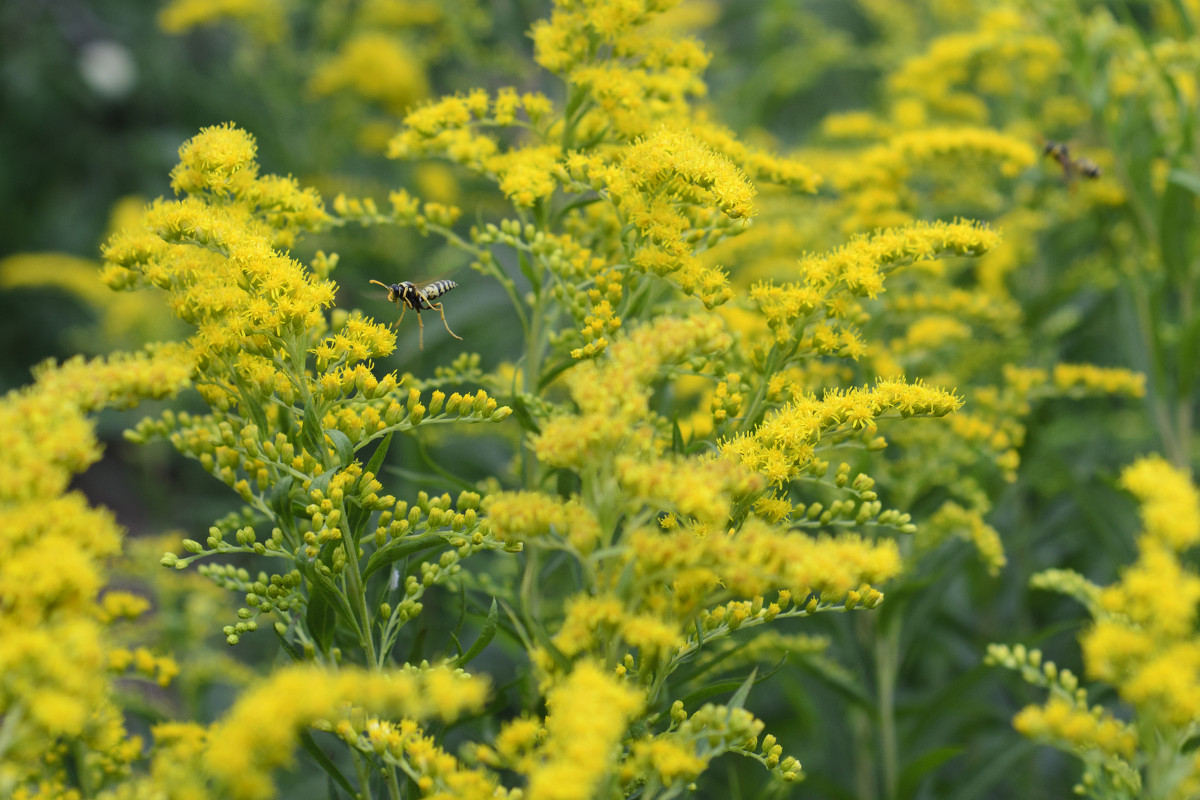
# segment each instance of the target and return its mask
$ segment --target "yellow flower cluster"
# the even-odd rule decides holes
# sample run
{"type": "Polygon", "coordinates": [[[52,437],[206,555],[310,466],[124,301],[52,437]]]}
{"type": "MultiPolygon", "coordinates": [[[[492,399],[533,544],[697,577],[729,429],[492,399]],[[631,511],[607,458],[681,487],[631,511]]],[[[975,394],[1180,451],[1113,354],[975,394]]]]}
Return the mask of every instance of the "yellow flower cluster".
{"type": "Polygon", "coordinates": [[[555,541],[565,541],[578,553],[587,554],[600,544],[603,533],[594,515],[575,498],[565,501],[537,492],[506,492],[489,495],[484,506],[492,529],[498,539],[507,543],[526,542],[535,543],[546,536],[555,541]]]}
{"type": "Polygon", "coordinates": [[[1027,706],[1014,717],[1014,727],[1026,736],[1080,756],[1084,761],[1085,773],[1075,792],[1083,795],[1088,787],[1119,797],[1141,797],[1142,777],[1135,766],[1139,741],[1136,727],[1118,719],[1104,707],[1089,705],[1086,689],[1080,686],[1078,678],[1068,669],[1060,669],[1054,662],[1044,660],[1040,650],[1028,650],[1021,644],[1012,647],[992,643],[988,647],[986,661],[1019,672],[1026,682],[1049,690],[1050,696],[1044,704],[1027,706]]]}
{"type": "Polygon", "coordinates": [[[990,525],[985,522],[981,513],[977,510],[966,508],[952,501],[948,501],[938,508],[919,529],[917,536],[917,548],[923,550],[932,550],[947,535],[957,536],[971,543],[975,548],[990,574],[997,575],[1007,562],[1000,534],[990,525]]]}
{"type": "Polygon", "coordinates": [[[172,0],[159,12],[158,23],[168,33],[180,34],[196,27],[213,24],[226,20],[234,20],[245,27],[250,34],[264,43],[276,43],[284,36],[286,3],[281,0],[172,0]]]}
{"type": "Polygon", "coordinates": [[[625,774],[633,778],[635,765],[644,771],[649,767],[650,774],[665,786],[685,786],[690,777],[704,769],[712,758],[725,752],[735,752],[759,761],[787,784],[802,779],[800,764],[794,757],[782,755],[783,749],[772,734],[763,737],[760,751],[759,739],[765,724],[744,708],[724,705],[706,704],[691,715],[687,715],[682,703],[677,701],[671,708],[672,729],[652,738],[635,742],[632,749],[633,763],[626,766],[625,774]]]}
{"type": "MultiPolygon", "coordinates": [[[[891,297],[889,301],[890,308],[898,312],[909,313],[919,320],[927,315],[949,316],[956,320],[965,320],[975,324],[982,324],[1002,335],[1008,336],[1015,332],[1021,319],[1021,310],[1018,304],[1004,293],[984,288],[974,290],[952,287],[943,291],[931,292],[913,291],[891,297]]],[[[989,249],[981,257],[981,261],[995,253],[1007,249],[1007,234],[1006,230],[1006,246],[998,249],[989,249]]]]}
{"type": "Polygon", "coordinates": [[[79,356],[59,366],[47,364],[35,369],[36,387],[7,394],[0,419],[0,449],[5,455],[0,461],[0,492],[13,499],[30,500],[63,494],[72,475],[81,472],[100,457],[90,425],[81,415],[108,407],[129,407],[140,397],[166,398],[187,386],[191,369],[183,353],[175,346],[163,346],[141,354],[116,356],[86,361],[79,356]]]}
{"type": "Polygon", "coordinates": [[[851,192],[868,188],[895,187],[917,167],[934,163],[996,163],[1004,176],[1012,177],[1037,163],[1038,155],[1033,145],[1023,139],[986,128],[964,127],[939,127],[897,134],[883,144],[875,146],[833,165],[829,175],[831,181],[840,191],[851,192]]]}
{"type": "Polygon", "coordinates": [[[1064,742],[1081,751],[1098,750],[1105,755],[1118,756],[1127,760],[1133,756],[1137,745],[1137,736],[1130,726],[1114,718],[1101,707],[1081,708],[1065,698],[1053,697],[1043,706],[1030,705],[1019,712],[1013,720],[1014,727],[1025,736],[1042,741],[1050,740],[1064,742]]]}
{"type": "Polygon", "coordinates": [[[994,645],[989,648],[989,660],[1020,670],[1027,681],[1051,688],[1051,698],[1042,706],[1025,708],[1013,722],[1024,734],[1081,754],[1096,750],[1105,756],[1106,779],[1123,785],[1136,794],[1142,782],[1136,767],[1144,767],[1157,787],[1161,781],[1174,788],[1164,796],[1190,796],[1200,785],[1200,760],[1185,746],[1200,716],[1200,646],[1196,625],[1200,591],[1200,578],[1185,567],[1181,554],[1200,542],[1200,494],[1188,475],[1155,455],[1139,460],[1122,471],[1121,484],[1140,501],[1144,530],[1138,539],[1138,558],[1113,585],[1101,588],[1070,571],[1052,570],[1035,577],[1035,585],[1070,594],[1085,605],[1095,620],[1079,639],[1087,677],[1110,684],[1134,710],[1136,720],[1129,724],[1116,721],[1107,711],[1089,706],[1073,675],[1040,661],[1040,652],[994,645]]]}
{"type": "Polygon", "coordinates": [[[579,127],[583,133],[611,128],[620,139],[628,140],[646,134],[655,121],[688,116],[687,97],[704,95],[706,87],[699,75],[710,59],[700,44],[694,40],[648,32],[646,22],[675,2],[626,2],[615,0],[557,2],[549,20],[536,22],[531,32],[536,62],[549,71],[561,75],[571,85],[585,87],[594,107],[586,111],[579,127]]]}
{"type": "Polygon", "coordinates": [[[1200,496],[1188,477],[1159,458],[1146,458],[1130,466],[1122,473],[1122,484],[1141,501],[1144,532],[1139,538],[1139,560],[1123,572],[1119,582],[1102,590],[1099,604],[1106,613],[1081,640],[1089,676],[1114,684],[1123,698],[1137,707],[1141,713],[1175,728],[1183,728],[1200,718],[1200,640],[1196,636],[1197,605],[1200,601],[1200,579],[1186,570],[1178,554],[1200,541],[1200,496]]]}
{"type": "Polygon", "coordinates": [[[413,780],[424,798],[440,800],[517,800],[519,793],[506,791],[497,778],[481,769],[466,768],[457,759],[435,744],[433,737],[426,734],[414,720],[404,719],[394,723],[376,718],[366,720],[365,729],[358,728],[347,719],[337,724],[336,732],[345,741],[365,755],[382,757],[386,763],[399,767],[413,780]]]}
{"type": "Polygon", "coordinates": [[[89,506],[82,494],[68,490],[69,480],[99,458],[99,448],[86,414],[107,407],[133,405],[138,397],[166,397],[187,385],[191,369],[176,348],[165,347],[153,352],[89,361],[78,358],[59,366],[45,364],[35,370],[35,384],[0,397],[0,566],[0,671],[6,676],[0,691],[0,713],[10,727],[4,769],[0,771],[0,795],[13,796],[18,786],[40,783],[48,795],[67,785],[66,763],[60,758],[59,746],[89,754],[75,764],[81,781],[99,786],[105,774],[117,774],[140,755],[140,740],[127,737],[121,713],[112,702],[108,671],[129,665],[166,683],[176,670],[173,661],[142,650],[131,653],[112,647],[104,626],[139,610],[126,594],[106,603],[98,598],[106,579],[104,563],[121,550],[121,532],[110,512],[89,506]]]}
{"type": "Polygon", "coordinates": [[[712,218],[713,208],[734,221],[754,214],[752,199],[756,192],[742,171],[724,156],[709,148],[691,133],[664,128],[628,146],[621,154],[618,168],[604,170],[606,193],[620,215],[638,231],[641,241],[629,261],[641,270],[670,278],[686,293],[699,297],[709,309],[733,297],[725,272],[718,266],[706,264],[695,257],[687,232],[716,225],[712,218]]]}
{"type": "Polygon", "coordinates": [[[1145,396],[1146,375],[1123,368],[1104,368],[1089,364],[1073,364],[1059,363],[1054,366],[1052,372],[1037,368],[1021,368],[1011,365],[1005,365],[1005,382],[1017,393],[1025,397],[1036,397],[1050,392],[1069,396],[1114,395],[1138,398],[1145,396]]]}
{"type": "Polygon", "coordinates": [[[658,736],[651,739],[636,741],[632,748],[632,758],[624,766],[623,775],[625,782],[631,783],[637,780],[644,780],[646,775],[655,775],[662,785],[667,786],[680,782],[689,784],[707,768],[709,759],[697,755],[694,746],[678,737],[668,736],[658,736]]]}
{"type": "MultiPolygon", "coordinates": [[[[642,693],[585,659],[547,693],[548,716],[543,722],[526,716],[512,720],[504,725],[492,744],[473,747],[476,757],[486,765],[529,776],[523,797],[571,799],[597,796],[600,783],[617,780],[626,794],[638,787],[648,794],[682,790],[704,771],[713,758],[730,751],[756,760],[787,782],[800,779],[800,764],[793,758],[784,756],[774,736],[759,737],[765,725],[742,707],[706,704],[689,717],[680,700],[672,705],[667,729],[655,732],[644,726],[633,741],[627,729],[641,711],[644,700],[642,693]]],[[[469,793],[461,796],[482,799],[485,795],[469,793]]],[[[617,676],[627,674],[623,667],[617,669],[617,676]]]]}
{"type": "Polygon", "coordinates": [[[569,675],[547,694],[546,738],[540,761],[530,774],[525,797],[529,800],[584,800],[591,797],[606,774],[614,773],[620,757],[620,745],[630,721],[641,712],[644,700],[643,694],[591,662],[583,661],[576,665],[569,675]]]}
{"type": "Polygon", "coordinates": [[[535,452],[544,463],[581,470],[598,468],[606,455],[622,450],[634,453],[646,452],[654,433],[643,424],[651,419],[649,406],[650,390],[649,383],[665,370],[683,362],[718,353],[730,343],[718,318],[710,316],[683,318],[662,317],[627,334],[609,349],[609,356],[602,362],[583,362],[567,373],[566,382],[580,412],[552,418],[533,441],[535,452]]]}
{"type": "MultiPolygon", "coordinates": [[[[1200,47],[1191,36],[1164,37],[1148,46],[1141,42],[1135,44],[1130,41],[1132,34],[1127,28],[1114,26],[1110,17],[1098,14],[1091,20],[1097,36],[1110,40],[1108,46],[1113,48],[1113,55],[1107,70],[1109,89],[1115,96],[1127,102],[1134,97],[1151,108],[1149,113],[1159,118],[1158,124],[1163,132],[1178,130],[1179,115],[1194,105],[1200,92],[1196,75],[1200,65],[1200,47]]],[[[1109,115],[1115,115],[1120,105],[1114,102],[1107,108],[1109,115]]]]}
{"type": "Polygon", "coordinates": [[[816,449],[819,444],[865,431],[873,433],[881,417],[944,416],[958,410],[963,400],[951,392],[927,386],[920,382],[910,384],[900,380],[887,380],[870,387],[828,391],[821,400],[811,395],[798,397],[783,407],[768,413],[761,424],[751,432],[739,434],[721,443],[722,453],[738,458],[745,467],[760,473],[772,484],[780,487],[811,469],[818,468],[822,475],[827,467],[818,457],[816,449]]]}
{"type": "Polygon", "coordinates": [[[369,101],[378,103],[391,113],[400,114],[429,94],[424,65],[413,50],[401,39],[387,33],[368,30],[359,33],[341,42],[338,52],[318,65],[309,78],[309,91],[318,96],[326,96],[345,91],[352,92],[369,101]]]}
{"type": "Polygon", "coordinates": [[[701,116],[691,123],[689,130],[706,145],[722,154],[756,180],[787,187],[803,193],[815,193],[824,181],[807,162],[751,146],[739,140],[733,132],[701,116]]]}
{"type": "Polygon", "coordinates": [[[243,800],[276,796],[270,774],[273,769],[290,764],[297,735],[312,725],[334,730],[342,722],[368,715],[395,716],[417,720],[427,718],[451,721],[468,712],[479,710],[487,698],[487,682],[444,667],[406,669],[391,673],[370,673],[345,667],[335,673],[312,665],[298,665],[277,670],[259,685],[241,694],[229,712],[211,728],[203,763],[228,798],[243,800]]]}
{"type": "Polygon", "coordinates": [[[433,155],[444,157],[473,171],[496,179],[507,196],[519,207],[529,207],[539,200],[549,197],[558,185],[558,152],[556,148],[536,145],[504,151],[499,140],[483,132],[484,128],[517,125],[516,111],[523,109],[528,125],[535,126],[552,110],[551,104],[543,95],[532,93],[518,95],[514,90],[505,88],[492,97],[482,90],[474,90],[466,94],[444,97],[416,108],[405,117],[402,129],[388,142],[387,157],[408,159],[433,155]]]}
{"type": "MultiPolygon", "coordinates": [[[[295,361],[310,331],[324,327],[324,308],[333,303],[334,285],[326,280],[316,280],[303,266],[276,248],[289,247],[302,231],[322,226],[328,219],[314,191],[301,189],[292,178],[259,177],[253,137],[232,125],[207,128],[180,148],[180,163],[172,173],[173,188],[193,195],[181,201],[158,201],[147,210],[143,223],[154,233],[120,232],[106,243],[104,279],[116,289],[148,283],[167,290],[172,312],[198,329],[189,341],[195,362],[211,379],[199,388],[209,401],[220,405],[243,390],[247,378],[270,394],[271,386],[289,381],[272,361],[278,350],[295,361]]],[[[362,341],[355,347],[344,346],[349,356],[387,355],[395,345],[392,340],[364,323],[352,329],[362,341]]],[[[332,261],[322,261],[317,266],[332,267],[332,261]]]]}
{"type": "Polygon", "coordinates": [[[725,534],[698,535],[685,529],[666,532],[645,529],[634,532],[629,540],[637,573],[653,586],[666,579],[672,586],[671,597],[662,599],[673,604],[683,620],[696,611],[695,604],[704,600],[714,586],[720,585],[732,595],[745,598],[761,597],[773,589],[786,589],[794,596],[803,598],[814,592],[829,601],[842,599],[865,584],[881,584],[898,574],[902,563],[894,540],[868,541],[854,535],[815,537],[789,532],[752,518],[736,531],[725,534]]]}
{"type": "Polygon", "coordinates": [[[179,667],[174,659],[168,656],[156,656],[146,647],[139,647],[132,650],[125,648],[115,648],[109,651],[108,658],[109,669],[116,673],[121,673],[131,669],[145,677],[154,680],[159,686],[167,687],[180,671],[179,667]]]}
{"type": "Polygon", "coordinates": [[[664,247],[679,235],[680,231],[654,227],[655,209],[641,204],[630,204],[623,189],[632,188],[651,196],[662,193],[695,194],[701,205],[714,205],[732,219],[747,218],[755,212],[752,202],[755,191],[743,173],[727,159],[709,148],[689,133],[663,127],[648,137],[637,140],[621,153],[620,165],[627,173],[628,184],[609,185],[616,203],[649,238],[664,247]]]}
{"type": "Polygon", "coordinates": [[[854,357],[862,353],[864,346],[851,325],[859,297],[874,297],[883,291],[886,273],[898,267],[950,255],[979,255],[995,248],[1000,240],[998,234],[983,226],[969,222],[913,224],[859,237],[829,252],[804,256],[799,263],[800,280],[779,285],[762,281],[751,288],[750,295],[780,344],[799,339],[802,348],[854,357]]]}
{"type": "Polygon", "coordinates": [[[616,476],[627,498],[638,504],[644,503],[680,514],[702,525],[720,526],[730,517],[733,503],[758,493],[764,488],[764,481],[729,459],[712,458],[704,460],[688,459],[665,459],[650,460],[629,455],[617,457],[614,462],[616,476]]]}
{"type": "Polygon", "coordinates": [[[1200,537],[1200,498],[1195,487],[1187,475],[1171,467],[1160,458],[1146,458],[1132,464],[1121,473],[1121,485],[1141,502],[1141,513],[1145,531],[1142,537],[1150,543],[1159,543],[1177,552],[1181,552],[1196,544],[1200,537]]]}
{"type": "Polygon", "coordinates": [[[933,40],[924,52],[909,59],[889,77],[890,88],[900,96],[918,97],[937,113],[978,123],[986,120],[988,112],[980,94],[1009,96],[1026,85],[1046,85],[1059,76],[1067,66],[1056,39],[1034,31],[1034,26],[1012,7],[1001,7],[982,14],[976,30],[942,36],[933,40]]]}
{"type": "MultiPolygon", "coordinates": [[[[612,651],[614,642],[620,642],[623,646],[639,648],[643,660],[657,659],[683,646],[685,642],[683,628],[687,621],[677,617],[669,618],[660,613],[631,610],[626,603],[613,594],[607,593],[594,596],[576,595],[567,602],[563,621],[551,641],[557,651],[568,658],[591,653],[599,655],[612,651]]],[[[542,668],[546,680],[550,680],[555,666],[545,650],[539,649],[533,653],[533,661],[542,668]]]]}

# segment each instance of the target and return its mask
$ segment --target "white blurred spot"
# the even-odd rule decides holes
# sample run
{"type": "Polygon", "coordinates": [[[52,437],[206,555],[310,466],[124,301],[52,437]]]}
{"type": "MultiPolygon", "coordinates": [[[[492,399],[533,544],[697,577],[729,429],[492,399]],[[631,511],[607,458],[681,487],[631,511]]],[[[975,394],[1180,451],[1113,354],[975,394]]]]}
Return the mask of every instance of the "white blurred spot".
{"type": "Polygon", "coordinates": [[[95,40],[82,47],[79,54],[78,66],[85,83],[98,94],[108,99],[119,100],[130,93],[137,81],[137,68],[129,49],[117,42],[110,40],[95,40]]]}

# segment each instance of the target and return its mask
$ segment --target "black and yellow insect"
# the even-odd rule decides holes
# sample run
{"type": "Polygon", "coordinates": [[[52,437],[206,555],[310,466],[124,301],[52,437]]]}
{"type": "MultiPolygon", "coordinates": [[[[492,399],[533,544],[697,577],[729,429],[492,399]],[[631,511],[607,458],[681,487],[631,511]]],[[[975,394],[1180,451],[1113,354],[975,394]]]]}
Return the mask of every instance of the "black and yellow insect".
{"type": "Polygon", "coordinates": [[[456,282],[449,280],[437,280],[421,284],[406,281],[389,285],[372,279],[370,283],[378,285],[388,290],[388,301],[395,302],[401,313],[400,318],[394,324],[399,325],[407,309],[416,310],[419,326],[419,348],[423,350],[423,323],[419,313],[424,310],[437,310],[449,334],[458,340],[463,339],[450,329],[444,315],[443,304],[434,300],[459,286],[456,282]]]}
{"type": "Polygon", "coordinates": [[[1046,141],[1043,150],[1044,155],[1054,158],[1062,167],[1066,181],[1070,184],[1077,172],[1090,179],[1098,179],[1101,174],[1101,168],[1093,161],[1084,157],[1072,158],[1068,144],[1052,141],[1046,141]]]}

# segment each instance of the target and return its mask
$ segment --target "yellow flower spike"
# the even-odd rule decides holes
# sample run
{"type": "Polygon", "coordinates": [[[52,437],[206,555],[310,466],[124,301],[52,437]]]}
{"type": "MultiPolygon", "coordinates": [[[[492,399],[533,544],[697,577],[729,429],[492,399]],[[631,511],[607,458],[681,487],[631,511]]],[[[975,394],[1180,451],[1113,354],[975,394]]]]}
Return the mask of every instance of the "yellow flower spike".
{"type": "Polygon", "coordinates": [[[1037,163],[1037,152],[1028,141],[986,128],[947,128],[925,129],[897,134],[884,144],[873,147],[838,165],[838,169],[831,174],[831,182],[844,192],[853,192],[873,184],[896,185],[916,165],[949,159],[969,159],[975,162],[995,162],[1004,176],[1012,177],[1037,163]]]}
{"type": "Polygon", "coordinates": [[[506,493],[491,494],[486,501],[487,514],[497,538],[506,542],[535,542],[539,537],[552,536],[564,539],[581,553],[588,553],[600,542],[601,530],[593,515],[574,498],[566,502],[535,492],[506,493]]]}
{"type": "Polygon", "coordinates": [[[1028,706],[1015,717],[1013,723],[1017,730],[1028,737],[1043,740],[1060,740],[1075,748],[1084,749],[1094,748],[1107,755],[1130,760],[1136,749],[1137,740],[1136,734],[1127,724],[1115,719],[1102,709],[1091,710],[1077,707],[1067,700],[1055,697],[1050,699],[1044,706],[1028,706]]]}
{"type": "Polygon", "coordinates": [[[400,39],[388,34],[372,31],[364,31],[349,37],[342,43],[338,52],[315,68],[309,82],[309,91],[320,97],[347,91],[357,94],[367,100],[379,103],[391,113],[400,114],[428,94],[429,89],[424,67],[419,56],[400,39]]]}
{"type": "Polygon", "coordinates": [[[748,217],[754,213],[753,198],[756,192],[742,171],[730,161],[709,148],[690,133],[662,128],[652,135],[626,149],[622,158],[622,167],[628,171],[639,188],[650,192],[674,178],[699,189],[710,196],[723,213],[735,219],[748,217]]]}
{"type": "Polygon", "coordinates": [[[510,150],[490,157],[483,164],[484,168],[499,176],[499,189],[518,207],[531,208],[537,201],[549,198],[557,188],[557,181],[553,178],[560,152],[558,147],[547,145],[510,150]]]}
{"type": "Polygon", "coordinates": [[[1180,552],[1200,541],[1200,495],[1189,478],[1160,457],[1151,457],[1140,460],[1124,470],[1121,476],[1121,485],[1142,502],[1141,511],[1147,538],[1159,541],[1180,552]]]}
{"type": "Polygon", "coordinates": [[[562,682],[547,693],[546,741],[542,752],[544,760],[530,773],[525,797],[529,800],[584,800],[591,797],[605,775],[616,770],[620,744],[629,723],[642,709],[644,695],[590,662],[581,662],[562,682]]]}
{"type": "Polygon", "coordinates": [[[172,187],[176,193],[198,193],[206,191],[219,195],[229,195],[246,184],[245,178],[253,179],[256,175],[258,167],[255,161],[257,148],[254,137],[230,123],[203,128],[198,135],[179,148],[180,163],[171,171],[172,187]]]}
{"type": "Polygon", "coordinates": [[[1137,398],[1144,397],[1146,390],[1146,378],[1144,374],[1118,368],[1103,368],[1090,365],[1056,364],[1053,371],[1053,384],[1061,390],[1068,391],[1078,389],[1088,392],[1097,392],[1105,394],[1122,395],[1137,398]]]}
{"type": "Polygon", "coordinates": [[[159,26],[168,33],[179,34],[199,26],[210,25],[227,18],[244,26],[250,34],[265,43],[275,43],[281,39],[286,29],[286,7],[282,0],[268,0],[250,2],[246,0],[231,0],[215,3],[205,0],[172,0],[160,12],[158,18],[159,26]]]}
{"type": "Polygon", "coordinates": [[[362,672],[346,667],[336,673],[305,665],[279,669],[257,687],[244,692],[223,719],[213,727],[205,757],[206,768],[231,799],[246,800],[275,796],[270,776],[271,771],[290,762],[296,735],[301,729],[322,719],[341,723],[346,704],[352,704],[371,714],[454,720],[462,713],[479,709],[486,698],[486,683],[445,668],[418,669],[412,668],[386,675],[362,672]],[[453,681],[456,691],[429,691],[447,681],[453,681]],[[272,725],[263,727],[262,719],[272,719],[272,725]]]}

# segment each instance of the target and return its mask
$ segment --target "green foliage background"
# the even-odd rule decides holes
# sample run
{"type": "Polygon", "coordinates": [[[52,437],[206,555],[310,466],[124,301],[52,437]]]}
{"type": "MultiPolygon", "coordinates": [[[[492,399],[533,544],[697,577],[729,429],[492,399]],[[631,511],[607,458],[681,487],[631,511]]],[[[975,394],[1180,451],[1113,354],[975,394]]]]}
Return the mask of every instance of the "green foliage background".
{"type": "MultiPolygon", "coordinates": [[[[893,592],[875,613],[813,617],[795,631],[828,636],[834,645],[824,657],[792,656],[746,703],[804,764],[807,779],[790,797],[873,797],[877,765],[863,745],[873,741],[876,657],[863,643],[900,635],[896,704],[902,773],[897,798],[1065,797],[1077,771],[1066,757],[1023,741],[1011,728],[1011,716],[1040,693],[981,663],[987,643],[999,640],[1037,645],[1061,665],[1082,673],[1075,639],[1086,617],[1072,601],[1028,588],[1029,575],[1049,567],[1068,567],[1104,584],[1134,557],[1132,505],[1113,489],[1116,470],[1135,455],[1165,447],[1143,410],[1130,401],[1054,399],[1029,416],[1018,478],[1000,490],[990,522],[1002,535],[1010,563],[998,576],[990,576],[965,543],[936,552],[915,581],[893,592]]],[[[355,139],[364,123],[398,122],[394,114],[340,96],[314,98],[305,85],[312,65],[336,40],[336,33],[302,25],[296,48],[260,47],[233,26],[204,28],[179,37],[165,34],[140,0],[45,4],[19,0],[0,9],[0,220],[0,256],[51,250],[94,259],[113,204],[124,195],[161,195],[179,144],[202,126],[233,120],[258,138],[260,163],[270,172],[295,175],[331,198],[339,192],[383,197],[392,186],[412,184],[416,167],[362,152],[355,139]],[[105,97],[90,88],[78,69],[82,48],[100,39],[124,46],[137,68],[136,83],[122,96],[105,97]]],[[[897,2],[914,20],[911,31],[884,30],[875,3],[760,1],[703,7],[698,33],[715,56],[707,74],[712,114],[748,139],[772,138],[783,151],[819,143],[821,120],[829,113],[888,106],[887,73],[932,38],[972,21],[974,3],[897,2]]],[[[1011,277],[1037,363],[1084,362],[1141,369],[1133,299],[1116,277],[1130,257],[1108,234],[1125,210],[1090,206],[1085,214],[1055,225],[1011,277]]],[[[464,256],[409,229],[339,230],[304,242],[304,258],[321,248],[341,253],[339,305],[387,314],[368,282],[455,276],[462,285],[446,303],[453,328],[491,365],[519,349],[515,318],[496,286],[472,278],[464,256]]],[[[134,537],[177,527],[193,535],[230,506],[230,497],[164,445],[134,449],[119,434],[141,415],[112,412],[100,421],[109,456],[80,480],[94,501],[111,506],[134,537]]],[[[469,3],[457,0],[427,53],[430,96],[517,83],[524,90],[554,91],[553,84],[531,85],[529,26],[549,9],[536,2],[469,3]]],[[[23,384],[33,363],[72,354],[98,312],[69,291],[49,288],[4,288],[0,293],[0,390],[23,384]]],[[[434,460],[473,480],[501,473],[509,456],[500,446],[448,445],[427,453],[397,439],[395,460],[409,465],[434,460]]],[[[727,757],[710,772],[700,797],[756,797],[766,790],[756,765],[727,757]]],[[[415,351],[412,328],[402,329],[400,354],[384,368],[427,373],[461,347],[432,324],[424,352],[415,351]]],[[[1092,119],[1067,132],[1086,152],[1133,145],[1156,132],[1136,127],[1136,108],[1122,131],[1092,119]]],[[[200,719],[219,716],[230,697],[216,685],[188,699],[200,719]]],[[[1149,36],[1154,3],[1111,3],[1131,28],[1149,36]]],[[[502,685],[516,667],[491,651],[475,664],[502,685]]],[[[1172,222],[1186,232],[1185,251],[1195,255],[1194,195],[1177,198],[1190,209],[1172,222]]],[[[399,476],[410,491],[444,489],[420,469],[399,476]]],[[[271,657],[266,636],[235,652],[248,662],[271,657]]],[[[1048,159],[1033,169],[1049,173],[1048,191],[1073,196],[1048,159]]],[[[1149,153],[1116,153],[1132,169],[1149,169],[1149,153]]],[[[432,639],[443,634],[433,616],[425,624],[432,639]]],[[[1156,318],[1168,327],[1178,322],[1163,308],[1156,318]]],[[[1105,4],[1084,3],[1074,13],[1091,13],[1105,4]]],[[[917,218],[938,216],[936,209],[918,209],[917,218]]],[[[297,3],[297,17],[316,4],[297,3]]],[[[463,184],[464,199],[479,188],[463,184]]]]}

